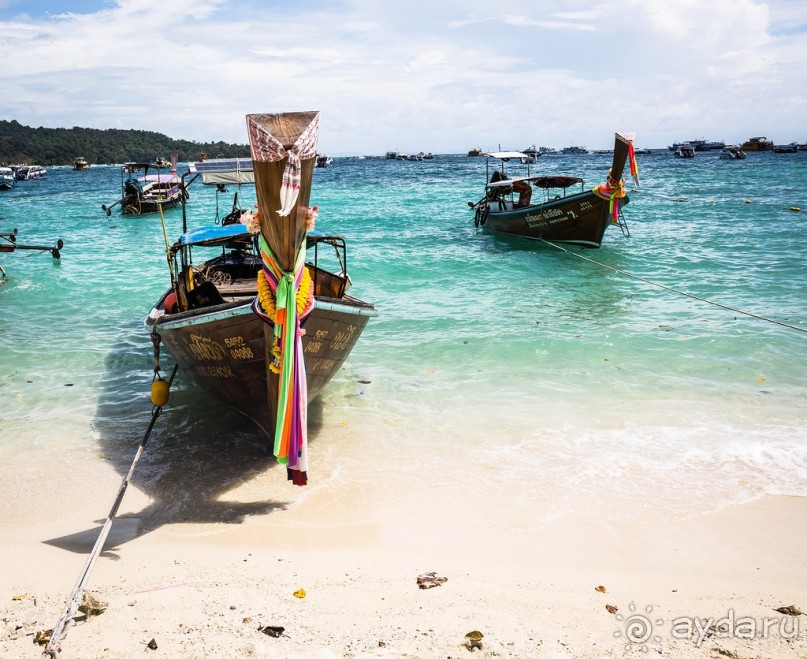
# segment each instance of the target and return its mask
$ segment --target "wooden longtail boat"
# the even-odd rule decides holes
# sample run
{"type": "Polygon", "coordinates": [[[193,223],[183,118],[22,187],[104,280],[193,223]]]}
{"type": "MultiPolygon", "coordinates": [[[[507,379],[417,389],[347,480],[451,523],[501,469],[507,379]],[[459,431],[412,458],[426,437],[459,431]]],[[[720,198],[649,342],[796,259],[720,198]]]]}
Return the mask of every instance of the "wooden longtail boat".
{"type": "Polygon", "coordinates": [[[108,217],[112,208],[120,204],[123,214],[140,215],[177,207],[187,201],[188,194],[176,172],[176,159],[173,155],[171,164],[163,162],[147,163],[127,162],[121,168],[121,198],[108,206],[101,205],[108,217]]]}
{"type": "Polygon", "coordinates": [[[620,209],[629,202],[624,190],[622,176],[626,162],[630,157],[631,171],[635,173],[635,160],[632,153],[632,143],[616,133],[613,162],[605,183],[593,189],[585,189],[582,178],[566,176],[529,176],[529,168],[526,176],[509,178],[504,171],[504,163],[513,160],[519,162],[526,155],[520,152],[498,152],[488,153],[485,196],[476,203],[468,202],[475,211],[475,225],[482,230],[495,234],[561,243],[569,243],[596,248],[600,246],[607,227],[611,224],[618,224],[626,234],[627,227],[620,209]],[[537,203],[532,197],[534,187],[542,191],[541,198],[537,203]],[[501,163],[491,175],[490,161],[501,163]],[[579,186],[579,190],[569,193],[571,186],[579,186]]]}
{"type": "Polygon", "coordinates": [[[279,461],[288,465],[290,479],[297,484],[306,484],[305,427],[307,402],[316,396],[344,363],[370,318],[379,315],[373,306],[347,294],[346,247],[342,237],[323,235],[310,230],[316,208],[308,208],[315,153],[299,146],[316,146],[319,112],[247,116],[251,134],[254,162],[232,161],[228,164],[216,160],[192,164],[190,169],[210,184],[255,180],[260,230],[247,210],[221,225],[187,231],[169,250],[173,285],[156,304],[145,321],[176,361],[198,384],[251,419],[273,444],[279,461]],[[194,266],[192,252],[206,247],[216,249],[219,255],[194,266]],[[267,299],[266,271],[274,268],[283,274],[267,299]],[[253,141],[272,138],[273,154],[269,154],[253,141]],[[299,164],[299,186],[296,198],[292,170],[299,164]],[[325,268],[325,253],[330,251],[335,267],[325,268]],[[284,288],[289,304],[282,311],[284,288]]]}

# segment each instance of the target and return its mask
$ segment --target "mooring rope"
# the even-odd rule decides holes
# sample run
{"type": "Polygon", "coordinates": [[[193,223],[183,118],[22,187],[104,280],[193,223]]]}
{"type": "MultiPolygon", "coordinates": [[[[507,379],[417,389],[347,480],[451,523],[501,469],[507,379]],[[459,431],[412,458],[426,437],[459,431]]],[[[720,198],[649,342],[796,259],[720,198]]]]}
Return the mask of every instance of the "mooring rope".
{"type": "MultiPolygon", "coordinates": [[[[46,647],[43,652],[42,657],[49,657],[53,659],[57,655],[62,638],[69,626],[81,601],[85,585],[102,550],[123,497],[134,473],[135,468],[144,450],[157,419],[161,415],[162,407],[155,405],[152,410],[150,422],[129,469],[121,484],[116,498],[86,563],[74,588],[67,601],[64,611],[56,624],[46,647]]],[[[168,382],[170,386],[178,370],[178,365],[175,365],[168,382]]]]}
{"type": "Polygon", "coordinates": [[[551,242],[542,238],[538,238],[539,241],[547,244],[566,253],[620,274],[666,290],[687,297],[737,313],[802,332],[807,333],[807,328],[796,326],[750,312],[739,309],[683,291],[655,282],[634,274],[600,262],[569,250],[557,244],[551,242]]]}

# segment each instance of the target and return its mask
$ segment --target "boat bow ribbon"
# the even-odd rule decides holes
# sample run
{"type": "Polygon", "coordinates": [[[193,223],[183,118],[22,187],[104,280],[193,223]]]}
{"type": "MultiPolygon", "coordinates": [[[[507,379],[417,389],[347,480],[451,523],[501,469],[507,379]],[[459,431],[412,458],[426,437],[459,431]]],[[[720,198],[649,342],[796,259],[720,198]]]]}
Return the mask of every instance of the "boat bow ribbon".
{"type": "Polygon", "coordinates": [[[283,176],[280,192],[281,207],[278,212],[279,216],[284,217],[289,215],[296,203],[300,189],[301,160],[314,157],[316,152],[319,124],[319,112],[315,116],[291,147],[287,150],[283,144],[256,122],[251,116],[247,116],[247,120],[252,158],[254,161],[269,162],[276,162],[288,157],[283,176]]]}

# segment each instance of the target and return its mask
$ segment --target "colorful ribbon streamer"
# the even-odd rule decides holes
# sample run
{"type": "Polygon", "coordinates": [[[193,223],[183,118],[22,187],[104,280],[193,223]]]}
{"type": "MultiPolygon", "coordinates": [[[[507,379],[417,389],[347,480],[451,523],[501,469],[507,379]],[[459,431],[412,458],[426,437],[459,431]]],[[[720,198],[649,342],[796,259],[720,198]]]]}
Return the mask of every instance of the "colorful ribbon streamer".
{"type": "Polygon", "coordinates": [[[640,187],[639,180],[638,172],[638,168],[633,141],[631,139],[628,146],[628,156],[630,171],[633,180],[636,187],[640,187]]]}
{"type": "Polygon", "coordinates": [[[303,311],[298,314],[297,295],[305,270],[305,242],[300,246],[292,273],[282,271],[266,240],[260,235],[260,248],[263,264],[259,277],[264,277],[274,298],[275,310],[273,319],[262,306],[260,293],[253,302],[253,311],[266,322],[274,326],[273,344],[271,350],[273,358],[268,365],[269,369],[279,373],[279,380],[273,452],[279,463],[287,465],[289,479],[296,485],[305,485],[307,481],[307,386],[300,323],[313,309],[313,294],[303,311]]]}

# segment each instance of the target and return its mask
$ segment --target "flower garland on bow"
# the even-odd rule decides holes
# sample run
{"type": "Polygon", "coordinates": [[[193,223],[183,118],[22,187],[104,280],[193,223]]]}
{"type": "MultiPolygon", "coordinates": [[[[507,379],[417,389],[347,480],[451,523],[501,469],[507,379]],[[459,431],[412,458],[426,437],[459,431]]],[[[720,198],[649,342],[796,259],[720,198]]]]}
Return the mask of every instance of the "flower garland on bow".
{"type": "Polygon", "coordinates": [[[272,358],[268,365],[271,371],[279,374],[279,380],[273,452],[279,463],[287,465],[288,477],[296,485],[305,485],[307,480],[307,387],[304,358],[301,338],[304,332],[300,326],[301,321],[311,312],[315,303],[312,281],[305,264],[305,243],[301,244],[292,272],[283,272],[262,234],[259,241],[263,267],[258,276],[258,294],[253,302],[253,311],[263,320],[274,327],[274,333],[271,351],[272,358]]]}
{"type": "Polygon", "coordinates": [[[611,176],[611,169],[606,178],[606,182],[592,189],[592,191],[596,196],[609,201],[609,213],[613,224],[618,223],[619,211],[619,205],[616,200],[626,197],[626,192],[624,188],[624,179],[617,181],[611,176]]]}
{"type": "MultiPolygon", "coordinates": [[[[609,212],[612,223],[618,223],[619,211],[619,205],[616,200],[626,197],[626,192],[624,188],[624,178],[617,182],[611,175],[610,169],[605,183],[592,189],[595,195],[603,199],[609,200],[609,212]]],[[[635,133],[628,133],[624,138],[628,144],[628,151],[627,156],[631,175],[636,187],[639,187],[639,183],[638,168],[633,141],[635,133]]]]}

